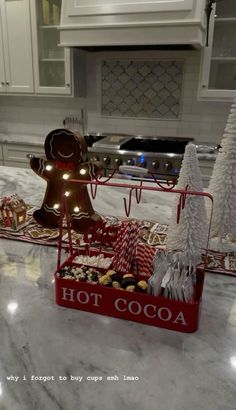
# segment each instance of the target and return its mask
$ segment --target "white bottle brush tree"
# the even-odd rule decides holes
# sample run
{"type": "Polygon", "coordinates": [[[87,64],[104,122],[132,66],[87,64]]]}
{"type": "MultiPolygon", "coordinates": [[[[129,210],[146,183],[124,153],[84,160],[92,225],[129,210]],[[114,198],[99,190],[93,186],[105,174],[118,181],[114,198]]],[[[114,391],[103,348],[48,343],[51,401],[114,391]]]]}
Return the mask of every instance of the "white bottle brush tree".
{"type": "Polygon", "coordinates": [[[214,203],[213,208],[213,213],[211,233],[211,238],[216,237],[215,246],[216,250],[224,250],[223,241],[226,237],[229,239],[236,236],[236,98],[235,96],[230,112],[219,151],[215,162],[211,179],[209,185],[208,190],[213,196],[214,203]]]}
{"type": "MultiPolygon", "coordinates": [[[[183,251],[190,255],[196,256],[196,261],[200,259],[202,251],[206,248],[207,244],[209,224],[206,209],[204,196],[186,195],[185,207],[181,211],[179,222],[177,224],[177,206],[180,196],[178,193],[172,211],[172,215],[169,227],[166,246],[168,250],[174,250],[183,251]]],[[[185,152],[176,189],[187,189],[192,191],[203,192],[203,187],[202,178],[197,156],[196,148],[194,144],[188,144],[185,149],[185,152]]]]}

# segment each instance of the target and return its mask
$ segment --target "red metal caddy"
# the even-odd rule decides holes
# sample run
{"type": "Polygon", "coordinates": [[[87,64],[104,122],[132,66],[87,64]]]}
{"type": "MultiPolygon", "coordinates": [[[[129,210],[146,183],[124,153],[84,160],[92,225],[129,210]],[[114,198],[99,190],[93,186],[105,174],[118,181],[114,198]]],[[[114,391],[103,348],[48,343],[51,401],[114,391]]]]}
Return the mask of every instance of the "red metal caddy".
{"type": "MultiPolygon", "coordinates": [[[[205,271],[204,267],[197,267],[196,294],[194,302],[190,303],[175,301],[162,297],[157,297],[152,295],[135,292],[130,292],[119,289],[106,287],[99,284],[91,284],[87,282],[81,282],[70,279],[65,279],[58,277],[55,272],[55,285],[56,303],[62,306],[119,318],[159,327],[187,333],[197,331],[199,323],[205,271]]],[[[120,187],[129,189],[129,200],[128,205],[124,197],[124,204],[126,215],[128,217],[131,209],[132,192],[135,192],[137,204],[141,199],[141,193],[143,190],[180,194],[179,201],[177,208],[177,222],[185,203],[186,195],[192,195],[207,197],[213,202],[212,196],[208,193],[189,191],[186,186],[185,190],[174,189],[174,185],[170,186],[170,184],[164,185],[155,180],[158,186],[145,186],[141,181],[139,185],[133,184],[122,184],[113,182],[103,181],[97,179],[92,181],[69,180],[70,183],[84,183],[90,186],[93,199],[96,195],[96,191],[99,186],[120,187]]],[[[62,206],[59,239],[58,259],[56,272],[65,266],[78,265],[72,261],[79,254],[85,253],[87,249],[75,250],[72,244],[69,218],[66,212],[66,205],[64,197],[62,192],[62,206]],[[62,244],[62,228],[64,216],[68,229],[68,239],[69,256],[62,264],[61,260],[62,244]]],[[[90,255],[99,254],[99,249],[89,249],[90,255]]],[[[134,273],[134,276],[139,280],[148,278],[134,273]]],[[[210,217],[209,230],[210,234],[211,217],[210,217]]],[[[108,269],[105,270],[99,269],[105,273],[108,269]]]]}

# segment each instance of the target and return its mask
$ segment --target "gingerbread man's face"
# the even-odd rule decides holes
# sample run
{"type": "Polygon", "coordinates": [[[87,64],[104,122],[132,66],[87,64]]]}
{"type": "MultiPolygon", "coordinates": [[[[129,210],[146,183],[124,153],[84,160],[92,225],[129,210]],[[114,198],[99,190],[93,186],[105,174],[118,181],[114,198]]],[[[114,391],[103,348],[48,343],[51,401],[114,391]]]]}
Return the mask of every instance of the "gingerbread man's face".
{"type": "Polygon", "coordinates": [[[83,137],[80,136],[68,130],[62,129],[57,129],[48,134],[45,141],[45,150],[46,156],[48,160],[54,160],[64,162],[78,163],[84,160],[87,151],[87,147],[84,141],[83,137]]]}

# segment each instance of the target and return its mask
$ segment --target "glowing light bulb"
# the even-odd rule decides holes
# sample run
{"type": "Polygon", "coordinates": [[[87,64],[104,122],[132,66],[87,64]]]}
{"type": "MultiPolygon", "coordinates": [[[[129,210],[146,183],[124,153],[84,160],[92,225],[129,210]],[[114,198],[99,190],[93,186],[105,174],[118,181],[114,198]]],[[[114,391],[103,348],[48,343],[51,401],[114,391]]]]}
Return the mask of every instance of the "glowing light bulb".
{"type": "Polygon", "coordinates": [[[62,177],[65,181],[66,180],[69,179],[70,175],[71,174],[65,173],[64,173],[62,177]]]}
{"type": "Polygon", "coordinates": [[[82,175],[85,175],[86,173],[86,169],[83,169],[83,167],[80,171],[81,176],[82,175]]]}
{"type": "Polygon", "coordinates": [[[70,193],[69,191],[65,191],[64,195],[67,197],[71,194],[70,193]]]}
{"type": "Polygon", "coordinates": [[[10,312],[8,313],[15,314],[17,309],[18,309],[18,303],[13,301],[11,303],[10,301],[7,305],[7,310],[10,312]]]}
{"type": "Polygon", "coordinates": [[[74,212],[77,212],[75,213],[79,212],[80,208],[79,210],[79,207],[76,206],[74,209],[74,212]]]}
{"type": "Polygon", "coordinates": [[[46,169],[47,171],[51,171],[53,167],[52,165],[48,164],[47,166],[46,164],[46,169]]]}
{"type": "Polygon", "coordinates": [[[59,209],[60,205],[57,203],[56,202],[53,206],[54,209],[59,209]]]}

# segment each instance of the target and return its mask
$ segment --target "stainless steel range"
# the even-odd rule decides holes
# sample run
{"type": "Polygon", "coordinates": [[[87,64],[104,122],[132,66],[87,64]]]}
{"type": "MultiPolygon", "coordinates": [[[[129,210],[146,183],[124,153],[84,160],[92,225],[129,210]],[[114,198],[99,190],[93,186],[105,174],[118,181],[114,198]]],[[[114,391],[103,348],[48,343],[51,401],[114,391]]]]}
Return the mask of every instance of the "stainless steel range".
{"type": "MultiPolygon", "coordinates": [[[[181,165],[184,151],[187,144],[192,139],[181,138],[161,137],[136,136],[120,134],[108,134],[104,135],[98,134],[89,134],[85,137],[88,147],[88,154],[89,160],[95,160],[102,161],[104,166],[104,175],[108,176],[114,168],[118,169],[121,165],[141,167],[146,169],[160,179],[172,179],[178,177],[179,172],[181,165]]],[[[132,174],[132,167],[129,172],[132,174]]]]}

